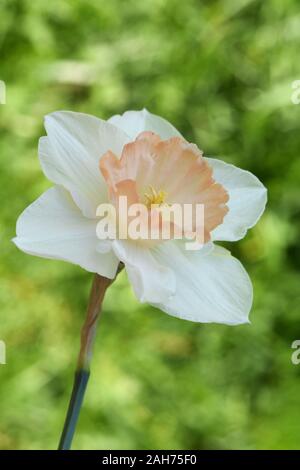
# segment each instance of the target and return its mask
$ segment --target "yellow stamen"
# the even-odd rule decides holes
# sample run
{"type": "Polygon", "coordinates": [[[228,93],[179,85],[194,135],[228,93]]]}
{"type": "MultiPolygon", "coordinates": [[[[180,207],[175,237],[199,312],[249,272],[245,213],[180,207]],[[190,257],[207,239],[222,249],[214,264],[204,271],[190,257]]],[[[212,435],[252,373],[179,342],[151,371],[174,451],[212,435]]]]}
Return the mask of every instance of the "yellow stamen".
{"type": "Polygon", "coordinates": [[[159,205],[159,206],[165,203],[165,201],[167,194],[166,192],[162,190],[156,191],[153,187],[151,184],[149,187],[150,192],[144,194],[145,204],[149,210],[151,207],[151,205],[159,205]]]}

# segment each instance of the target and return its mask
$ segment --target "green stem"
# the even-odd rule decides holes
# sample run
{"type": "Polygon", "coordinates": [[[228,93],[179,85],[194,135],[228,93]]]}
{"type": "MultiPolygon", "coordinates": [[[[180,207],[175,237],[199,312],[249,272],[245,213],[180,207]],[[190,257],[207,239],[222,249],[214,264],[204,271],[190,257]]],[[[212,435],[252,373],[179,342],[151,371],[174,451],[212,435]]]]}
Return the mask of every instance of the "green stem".
{"type": "Polygon", "coordinates": [[[83,370],[76,371],[71,397],[66,418],[60,441],[59,445],[58,450],[70,450],[78,419],[89,377],[90,372],[82,369],[83,370]]]}
{"type": "MultiPolygon", "coordinates": [[[[93,283],[90,295],[86,318],[81,331],[81,344],[74,381],[72,392],[65,421],[59,445],[58,450],[69,450],[71,446],[84,396],[90,374],[90,363],[92,355],[92,349],[96,331],[98,320],[100,316],[102,303],[107,289],[114,279],[109,279],[96,274],[93,283]]],[[[124,267],[120,264],[118,272],[124,267]]]]}

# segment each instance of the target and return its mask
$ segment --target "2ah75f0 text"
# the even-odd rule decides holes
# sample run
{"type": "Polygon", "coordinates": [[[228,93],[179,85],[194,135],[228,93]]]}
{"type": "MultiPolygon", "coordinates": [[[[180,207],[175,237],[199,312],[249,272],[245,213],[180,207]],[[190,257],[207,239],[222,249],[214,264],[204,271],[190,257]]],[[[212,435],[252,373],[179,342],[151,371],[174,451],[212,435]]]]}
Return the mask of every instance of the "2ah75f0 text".
{"type": "Polygon", "coordinates": [[[144,456],[134,455],[136,456],[119,456],[110,454],[102,458],[102,464],[113,465],[125,465],[132,468],[137,464],[141,463],[151,465],[161,465],[165,464],[172,465],[184,465],[191,464],[193,465],[197,463],[197,459],[196,455],[192,454],[147,454],[144,456]]]}

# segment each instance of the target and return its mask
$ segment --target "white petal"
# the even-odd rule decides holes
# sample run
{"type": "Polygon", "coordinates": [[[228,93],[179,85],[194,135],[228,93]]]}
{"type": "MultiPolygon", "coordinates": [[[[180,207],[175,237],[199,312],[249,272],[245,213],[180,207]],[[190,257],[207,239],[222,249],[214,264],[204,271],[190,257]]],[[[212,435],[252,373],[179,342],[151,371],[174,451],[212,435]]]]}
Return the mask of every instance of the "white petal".
{"type": "Polygon", "coordinates": [[[86,114],[62,111],[49,114],[45,119],[45,126],[48,137],[40,138],[39,149],[39,156],[44,173],[52,181],[63,186],[70,191],[76,203],[87,217],[95,217],[97,205],[107,199],[107,187],[99,169],[99,159],[106,151],[111,150],[119,156],[124,145],[129,139],[121,130],[110,124],[95,117],[86,114]]]}
{"type": "Polygon", "coordinates": [[[73,201],[69,193],[61,187],[53,187],[43,194],[22,213],[17,222],[17,236],[13,241],[23,252],[43,257],[64,260],[78,265],[90,272],[95,272],[111,279],[115,276],[119,261],[112,252],[101,254],[97,249],[99,242],[96,235],[96,220],[85,218],[73,201]]]}
{"type": "Polygon", "coordinates": [[[225,249],[215,245],[213,251],[203,256],[200,252],[182,250],[182,244],[171,241],[160,245],[153,250],[155,258],[164,266],[174,270],[176,278],[176,294],[166,302],[156,304],[157,307],[173,316],[188,320],[207,323],[213,322],[234,325],[248,322],[248,316],[252,303],[252,285],[248,275],[240,262],[225,249]]]}
{"type": "Polygon", "coordinates": [[[108,121],[109,122],[121,129],[134,140],[141,132],[146,131],[151,131],[159,135],[162,139],[166,139],[170,138],[174,136],[181,136],[181,134],[166,120],[158,116],[148,112],[145,108],[141,111],[128,111],[121,115],[116,115],[111,117],[108,121]]]}
{"type": "Polygon", "coordinates": [[[175,277],[173,271],[168,267],[162,266],[153,256],[149,249],[142,247],[132,241],[121,240],[113,242],[113,249],[116,255],[125,265],[126,271],[135,293],[138,299],[142,302],[156,303],[166,301],[169,297],[175,293],[175,277]]]}
{"type": "Polygon", "coordinates": [[[229,194],[229,200],[227,204],[229,211],[225,217],[223,223],[212,232],[212,240],[218,240],[235,241],[244,237],[248,229],[255,225],[264,211],[267,200],[267,190],[257,177],[251,173],[219,160],[210,158],[205,158],[213,169],[213,175],[216,181],[222,184],[229,194]]]}

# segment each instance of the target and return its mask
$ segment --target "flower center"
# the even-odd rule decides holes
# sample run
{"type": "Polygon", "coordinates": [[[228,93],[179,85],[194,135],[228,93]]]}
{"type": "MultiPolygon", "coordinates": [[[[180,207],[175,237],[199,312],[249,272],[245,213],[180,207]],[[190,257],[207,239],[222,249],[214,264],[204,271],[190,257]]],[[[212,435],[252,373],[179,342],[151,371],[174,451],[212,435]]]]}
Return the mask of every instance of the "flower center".
{"type": "Polygon", "coordinates": [[[159,205],[159,206],[164,204],[167,194],[166,192],[162,190],[156,191],[151,184],[149,187],[149,191],[144,193],[144,202],[148,209],[151,209],[151,205],[159,205]]]}

